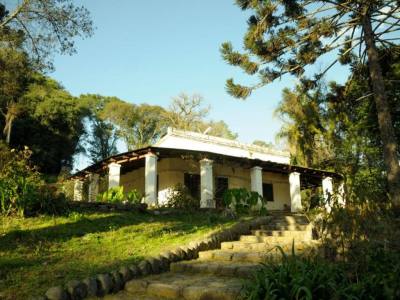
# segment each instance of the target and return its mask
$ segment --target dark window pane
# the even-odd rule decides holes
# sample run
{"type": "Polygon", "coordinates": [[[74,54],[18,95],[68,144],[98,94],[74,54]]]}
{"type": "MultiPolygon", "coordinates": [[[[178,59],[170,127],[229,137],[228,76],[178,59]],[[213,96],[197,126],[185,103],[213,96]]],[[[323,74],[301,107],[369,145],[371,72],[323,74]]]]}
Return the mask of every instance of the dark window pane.
{"type": "Polygon", "coordinates": [[[217,208],[222,207],[223,207],[223,196],[226,190],[228,190],[228,178],[226,177],[216,177],[215,192],[216,204],[217,208]]]}
{"type": "Polygon", "coordinates": [[[273,184],[263,183],[263,198],[267,201],[273,202],[274,201],[273,194],[273,184]]]}
{"type": "Polygon", "coordinates": [[[195,198],[198,199],[200,199],[200,176],[199,174],[195,174],[185,173],[184,176],[184,184],[185,186],[188,190],[190,195],[195,198]]]}

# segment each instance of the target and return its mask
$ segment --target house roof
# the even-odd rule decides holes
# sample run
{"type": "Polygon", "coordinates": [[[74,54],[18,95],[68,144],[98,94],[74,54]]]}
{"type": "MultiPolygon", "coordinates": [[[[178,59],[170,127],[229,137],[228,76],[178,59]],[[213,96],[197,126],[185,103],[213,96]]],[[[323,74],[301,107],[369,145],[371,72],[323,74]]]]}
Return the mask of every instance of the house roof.
{"type": "Polygon", "coordinates": [[[315,185],[320,184],[320,179],[324,177],[330,177],[338,179],[342,178],[341,174],[327,171],[308,168],[282,163],[262,160],[255,158],[240,157],[205,151],[181,149],[172,148],[156,147],[151,146],[131,151],[125,152],[108,158],[94,164],[74,174],[70,179],[76,179],[83,178],[92,173],[100,173],[105,171],[111,162],[130,165],[141,162],[142,163],[136,166],[142,166],[146,154],[153,153],[157,155],[159,159],[177,157],[185,159],[194,159],[199,160],[205,158],[211,159],[217,163],[233,163],[245,168],[250,168],[256,166],[260,166],[265,171],[287,174],[293,172],[297,172],[301,174],[302,181],[303,185],[315,185]]]}
{"type": "Polygon", "coordinates": [[[181,149],[199,151],[203,151],[232,156],[251,159],[259,159],[265,161],[269,161],[289,164],[290,160],[290,156],[288,152],[280,151],[271,147],[266,147],[250,144],[242,143],[236,140],[227,139],[190,131],[179,130],[172,128],[168,128],[168,133],[153,146],[158,147],[176,149],[181,149]]]}

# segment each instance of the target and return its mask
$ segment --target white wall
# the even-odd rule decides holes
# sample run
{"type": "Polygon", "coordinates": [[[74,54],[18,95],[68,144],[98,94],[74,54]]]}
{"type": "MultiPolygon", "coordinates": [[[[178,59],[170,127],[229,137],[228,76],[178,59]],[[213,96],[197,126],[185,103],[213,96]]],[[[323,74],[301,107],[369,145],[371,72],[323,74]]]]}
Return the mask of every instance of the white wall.
{"type": "MultiPolygon", "coordinates": [[[[166,198],[173,188],[179,183],[184,185],[184,172],[200,174],[200,162],[193,160],[185,160],[177,158],[165,158],[158,161],[157,170],[159,183],[158,204],[165,204],[166,198]]],[[[263,182],[273,184],[274,202],[268,202],[267,208],[273,210],[283,210],[285,204],[290,206],[290,197],[288,175],[269,172],[263,172],[263,182]]],[[[237,165],[224,165],[213,162],[213,173],[214,177],[221,176],[228,177],[229,188],[245,188],[250,190],[251,186],[250,175],[250,169],[243,168],[237,165]]],[[[144,167],[121,175],[121,185],[124,185],[124,191],[127,192],[132,189],[135,188],[144,194],[144,167]]]]}

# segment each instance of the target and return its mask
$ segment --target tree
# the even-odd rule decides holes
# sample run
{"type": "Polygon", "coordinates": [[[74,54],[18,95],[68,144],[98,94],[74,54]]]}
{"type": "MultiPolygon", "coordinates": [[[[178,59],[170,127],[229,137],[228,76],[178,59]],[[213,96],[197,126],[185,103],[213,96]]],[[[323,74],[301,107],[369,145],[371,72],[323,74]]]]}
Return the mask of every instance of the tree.
{"type": "Polygon", "coordinates": [[[166,130],[167,124],[165,118],[166,111],[162,107],[145,104],[137,105],[123,101],[114,97],[108,102],[106,104],[100,115],[103,120],[107,120],[113,123],[117,128],[117,134],[125,143],[129,151],[132,150],[150,145],[157,141],[166,130]]]}
{"type": "Polygon", "coordinates": [[[260,140],[256,140],[251,144],[258,146],[268,148],[273,148],[273,144],[269,142],[267,142],[260,140]]]}
{"type": "Polygon", "coordinates": [[[88,149],[87,151],[92,162],[95,163],[111,156],[117,154],[117,146],[116,148],[117,137],[114,126],[111,124],[100,119],[95,118],[92,122],[91,131],[91,136],[87,143],[88,143],[88,149]]]}
{"type": "MultiPolygon", "coordinates": [[[[354,195],[350,199],[382,201],[386,200],[387,183],[384,179],[384,174],[385,167],[382,152],[382,142],[380,136],[376,110],[371,92],[372,88],[368,72],[368,65],[353,67],[351,77],[344,86],[333,82],[327,86],[319,88],[319,93],[306,93],[300,88],[284,91],[284,96],[277,111],[285,123],[282,129],[281,135],[288,137],[293,161],[305,164],[304,160],[307,155],[311,162],[313,167],[327,169],[343,174],[349,194],[354,195]],[[310,109],[310,104],[312,113],[307,113],[310,109]]],[[[380,53],[381,62],[386,88],[390,99],[389,104],[395,120],[395,133],[397,141],[400,141],[400,87],[397,83],[400,79],[400,55],[383,49],[380,53]]]]}
{"type": "Polygon", "coordinates": [[[204,100],[202,96],[198,94],[194,94],[190,96],[184,93],[182,93],[177,96],[172,98],[172,102],[171,102],[167,116],[169,124],[173,127],[179,129],[189,131],[199,131],[202,121],[208,114],[210,109],[209,107],[203,107],[204,100]]]}
{"type": "Polygon", "coordinates": [[[14,44],[8,39],[9,34],[13,32],[23,36],[22,47],[30,56],[35,64],[37,68],[51,67],[51,61],[50,57],[53,52],[57,51],[63,54],[71,54],[75,52],[74,37],[90,37],[93,33],[93,25],[88,10],[81,6],[76,6],[72,0],[22,0],[14,7],[12,11],[7,11],[5,5],[0,3],[0,41],[5,42],[7,47],[13,48],[14,44]]]}
{"type": "Polygon", "coordinates": [[[18,118],[14,121],[12,138],[10,142],[10,146],[16,148],[21,148],[26,145],[31,149],[33,153],[31,158],[34,164],[38,166],[41,172],[48,174],[58,174],[63,166],[70,168],[72,166],[74,154],[83,150],[80,146],[80,140],[85,131],[82,121],[86,114],[85,110],[80,105],[79,101],[68,93],[60,84],[49,78],[39,74],[35,74],[31,79],[27,90],[21,97],[19,104],[23,110],[18,118]]]}
{"type": "Polygon", "coordinates": [[[209,121],[211,122],[204,121],[199,125],[199,129],[201,133],[206,133],[209,135],[223,138],[227,139],[236,140],[238,136],[238,134],[231,131],[228,126],[225,122],[221,120],[222,121],[209,121]]]}
{"type": "Polygon", "coordinates": [[[282,95],[282,100],[277,108],[276,113],[280,116],[284,123],[283,127],[278,135],[278,138],[283,138],[288,141],[290,150],[292,157],[292,163],[309,167],[321,167],[320,162],[320,157],[329,158],[329,151],[317,151],[317,149],[328,149],[328,145],[329,141],[318,139],[325,132],[324,124],[322,119],[323,115],[320,105],[324,98],[320,89],[311,94],[303,92],[299,85],[297,88],[292,91],[288,89],[284,89],[282,95]]]}
{"type": "MultiPolygon", "coordinates": [[[[2,42],[2,47],[0,47],[0,106],[1,112],[4,118],[3,127],[3,132],[6,138],[6,143],[10,144],[13,122],[21,113],[21,106],[18,102],[22,94],[26,91],[32,71],[31,65],[27,55],[22,49],[23,40],[24,40],[23,34],[17,31],[9,29],[5,32],[0,30],[0,42],[2,42]],[[12,47],[8,47],[7,45],[12,45],[12,47]]],[[[5,18],[6,14],[4,6],[0,3],[0,22],[5,18]]]]}
{"type": "Polygon", "coordinates": [[[396,42],[400,39],[394,33],[400,30],[399,1],[395,0],[324,0],[318,1],[296,0],[237,0],[236,3],[244,10],[251,10],[255,13],[248,20],[249,27],[244,39],[245,53],[236,52],[230,43],[224,43],[221,48],[223,58],[230,64],[241,67],[245,72],[251,75],[258,74],[262,80],[252,87],[247,87],[234,83],[232,79],[227,80],[227,89],[230,94],[240,98],[247,98],[253,90],[263,86],[286,74],[291,74],[300,78],[306,90],[315,87],[317,82],[336,62],[347,63],[352,62],[361,64],[368,59],[368,69],[375,101],[386,169],[389,191],[393,204],[400,205],[400,169],[398,161],[398,145],[396,141],[377,48],[382,47],[394,46],[398,50],[396,42]],[[338,51],[339,55],[327,68],[310,79],[306,77],[306,67],[314,64],[321,56],[333,51],[338,51]]]}

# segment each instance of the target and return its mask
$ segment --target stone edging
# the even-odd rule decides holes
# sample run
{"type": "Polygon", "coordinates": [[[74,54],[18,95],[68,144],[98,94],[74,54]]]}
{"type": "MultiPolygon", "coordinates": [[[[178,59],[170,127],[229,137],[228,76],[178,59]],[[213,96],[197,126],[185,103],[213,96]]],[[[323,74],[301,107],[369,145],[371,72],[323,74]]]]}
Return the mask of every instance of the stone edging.
{"type": "Polygon", "coordinates": [[[200,251],[210,250],[219,248],[222,242],[236,240],[242,235],[247,234],[253,229],[258,228],[272,219],[268,216],[258,217],[251,220],[239,222],[229,228],[213,234],[202,240],[190,243],[186,246],[179,247],[173,250],[162,253],[156,257],[149,258],[128,266],[124,266],[117,270],[104,274],[99,274],[89,278],[84,279],[80,281],[76,280],[69,281],[64,287],[60,286],[53,287],[47,290],[45,296],[37,298],[41,300],[76,300],[88,297],[104,296],[104,295],[117,292],[123,289],[126,282],[137,277],[160,273],[169,271],[170,264],[177,261],[196,259],[200,251]]]}

